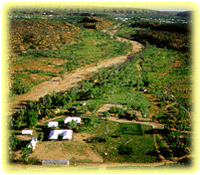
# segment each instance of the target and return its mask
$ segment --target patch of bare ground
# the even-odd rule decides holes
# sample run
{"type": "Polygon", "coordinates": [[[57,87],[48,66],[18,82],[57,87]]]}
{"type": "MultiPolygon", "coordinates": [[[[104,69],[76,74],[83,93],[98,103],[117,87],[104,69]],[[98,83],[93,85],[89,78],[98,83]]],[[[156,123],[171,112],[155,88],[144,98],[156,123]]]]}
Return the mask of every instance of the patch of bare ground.
{"type": "Polygon", "coordinates": [[[64,70],[64,68],[55,68],[55,65],[60,65],[64,64],[68,62],[69,61],[65,59],[51,58],[47,58],[45,59],[33,60],[31,59],[23,60],[23,65],[19,64],[13,64],[9,66],[10,72],[16,72],[22,70],[37,70],[53,72],[57,73],[61,70],[64,70]]]}
{"type": "MultiPolygon", "coordinates": [[[[36,74],[31,74],[29,75],[31,80],[34,82],[42,81],[47,80],[51,78],[51,76],[48,76],[36,74]]],[[[26,83],[26,80],[25,81],[26,83]]]]}
{"type": "Polygon", "coordinates": [[[36,150],[32,153],[30,154],[30,158],[36,158],[40,160],[61,160],[65,159],[69,160],[72,159],[76,161],[85,162],[99,162],[99,163],[103,162],[103,158],[97,153],[92,150],[83,140],[91,136],[92,136],[92,134],[82,133],[73,133],[73,140],[63,141],[45,141],[41,142],[37,145],[36,150]]]}

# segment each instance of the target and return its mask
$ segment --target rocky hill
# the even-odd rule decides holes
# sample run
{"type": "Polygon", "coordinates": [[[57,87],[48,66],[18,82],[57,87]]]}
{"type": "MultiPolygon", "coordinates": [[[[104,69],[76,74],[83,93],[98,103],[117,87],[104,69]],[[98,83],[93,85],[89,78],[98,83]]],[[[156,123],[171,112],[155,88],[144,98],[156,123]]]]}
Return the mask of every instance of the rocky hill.
{"type": "Polygon", "coordinates": [[[62,48],[65,44],[73,44],[81,38],[81,31],[80,27],[82,26],[86,28],[91,28],[87,26],[94,26],[95,29],[101,29],[105,27],[110,26],[112,22],[98,17],[94,17],[90,18],[87,17],[81,21],[80,21],[79,25],[74,25],[70,23],[66,22],[46,20],[36,20],[18,19],[14,19],[10,20],[10,33],[9,44],[10,56],[12,59],[15,55],[26,54],[28,49],[41,50],[54,50],[62,48]]]}
{"type": "Polygon", "coordinates": [[[27,20],[14,19],[10,21],[10,40],[9,47],[11,56],[17,54],[24,54],[26,53],[28,49],[45,50],[54,50],[63,46],[67,44],[71,44],[78,40],[79,36],[79,28],[69,23],[65,22],[52,21],[42,20],[41,21],[27,20]]]}

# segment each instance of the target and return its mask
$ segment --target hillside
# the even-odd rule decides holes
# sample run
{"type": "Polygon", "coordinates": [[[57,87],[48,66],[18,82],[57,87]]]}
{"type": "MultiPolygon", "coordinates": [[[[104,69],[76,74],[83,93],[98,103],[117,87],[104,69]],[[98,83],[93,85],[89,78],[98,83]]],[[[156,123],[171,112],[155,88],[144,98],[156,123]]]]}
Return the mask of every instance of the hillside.
{"type": "Polygon", "coordinates": [[[85,16],[91,15],[96,16],[117,15],[137,15],[142,16],[146,15],[159,16],[177,16],[175,15],[179,12],[173,11],[158,11],[154,10],[137,8],[131,7],[115,7],[111,8],[101,7],[92,7],[76,8],[70,7],[72,8],[54,9],[33,9],[25,10],[27,9],[21,10],[16,9],[11,13],[16,14],[28,14],[47,15],[58,15],[56,16],[62,15],[66,15],[85,16]]]}
{"type": "Polygon", "coordinates": [[[25,20],[15,19],[10,21],[10,48],[11,54],[15,53],[16,54],[26,54],[28,49],[45,50],[49,50],[47,49],[54,50],[60,48],[64,45],[68,44],[72,44],[76,42],[78,40],[79,36],[78,32],[79,28],[66,22],[60,23],[62,22],[53,21],[41,20],[43,21],[25,20]]]}
{"type": "Polygon", "coordinates": [[[192,12],[190,11],[184,11],[186,12],[181,12],[177,13],[177,15],[175,16],[187,18],[191,17],[192,12]]]}

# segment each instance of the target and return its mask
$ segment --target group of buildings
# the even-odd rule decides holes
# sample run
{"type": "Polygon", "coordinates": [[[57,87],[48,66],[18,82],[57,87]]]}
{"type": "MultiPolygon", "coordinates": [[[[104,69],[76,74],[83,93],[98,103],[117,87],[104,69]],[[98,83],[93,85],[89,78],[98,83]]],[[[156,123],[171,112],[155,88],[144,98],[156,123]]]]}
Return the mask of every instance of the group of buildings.
{"type": "MultiPolygon", "coordinates": [[[[53,129],[53,128],[57,128],[59,124],[59,122],[57,121],[50,121],[52,122],[48,122],[47,126],[48,128],[52,128],[52,130],[51,129],[48,137],[49,140],[60,140],[58,139],[65,140],[70,140],[72,139],[73,131],[74,130],[68,129],[53,129]]],[[[66,124],[66,125],[70,122],[74,121],[78,124],[82,123],[81,122],[81,118],[79,117],[71,117],[69,116],[64,119],[64,124],[66,124]]],[[[35,149],[37,141],[37,138],[33,137],[32,137],[30,142],[29,143],[28,147],[32,149],[33,150],[35,149]]],[[[22,131],[22,135],[31,135],[33,134],[33,130],[29,130],[25,129],[23,130],[22,131]]]]}

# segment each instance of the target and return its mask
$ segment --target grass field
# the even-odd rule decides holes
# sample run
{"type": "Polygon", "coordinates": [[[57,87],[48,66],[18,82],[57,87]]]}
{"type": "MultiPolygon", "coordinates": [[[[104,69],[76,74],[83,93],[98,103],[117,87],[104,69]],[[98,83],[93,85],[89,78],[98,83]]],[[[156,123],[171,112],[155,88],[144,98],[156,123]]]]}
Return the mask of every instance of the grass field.
{"type": "Polygon", "coordinates": [[[103,158],[105,162],[133,162],[138,163],[136,162],[144,163],[159,162],[160,160],[157,154],[154,144],[153,136],[149,134],[141,134],[141,128],[143,128],[143,132],[152,129],[150,126],[145,126],[141,125],[133,124],[120,124],[116,122],[102,120],[99,124],[97,124],[95,128],[90,130],[89,132],[94,134],[94,138],[97,137],[101,138],[106,140],[106,142],[101,142],[103,143],[97,141],[92,143],[89,143],[91,148],[98,152],[103,158]],[[126,131],[122,132],[122,127],[124,131],[125,126],[126,127],[126,131]]]}

